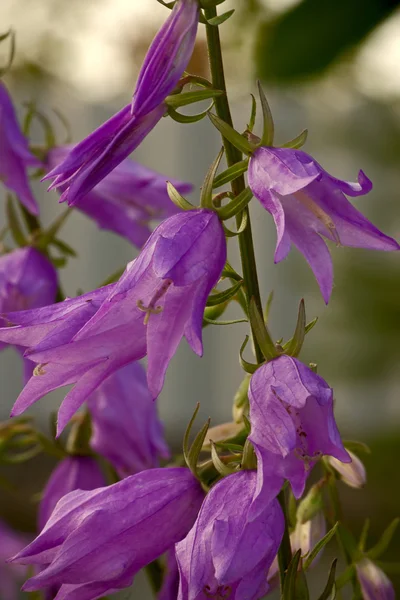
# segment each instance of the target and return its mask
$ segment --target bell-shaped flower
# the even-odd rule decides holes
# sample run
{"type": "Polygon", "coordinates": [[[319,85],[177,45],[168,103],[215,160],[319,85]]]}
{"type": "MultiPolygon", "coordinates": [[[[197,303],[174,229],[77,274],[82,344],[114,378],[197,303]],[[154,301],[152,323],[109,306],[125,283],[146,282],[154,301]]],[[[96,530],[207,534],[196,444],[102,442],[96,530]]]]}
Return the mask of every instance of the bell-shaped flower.
{"type": "Polygon", "coordinates": [[[38,364],[32,377],[20,395],[13,409],[13,416],[20,414],[49,391],[73,383],[77,384],[64,399],[59,412],[58,431],[62,430],[70,418],[92,392],[109,376],[124,365],[148,355],[148,385],[153,398],[158,396],[162,388],[167,367],[184,335],[195,353],[202,355],[202,320],[207,297],[218,281],[226,260],[226,243],[223,228],[215,212],[205,209],[198,209],[177,214],[167,219],[153,232],[138,258],[130,263],[117,284],[53,306],[24,313],[7,315],[8,320],[17,326],[0,329],[0,340],[29,347],[25,355],[38,364]]]}
{"type": "Polygon", "coordinates": [[[26,568],[18,565],[10,565],[5,561],[12,555],[20,551],[27,544],[27,539],[21,534],[14,531],[7,526],[4,522],[0,521],[0,598],[6,600],[18,600],[20,584],[23,579],[26,575],[26,568]]]}
{"type": "Polygon", "coordinates": [[[359,247],[385,251],[398,250],[400,247],[395,240],[383,234],[348,201],[346,196],[357,196],[366,194],[371,190],[372,184],[362,171],[359,172],[358,184],[339,180],[329,174],[309,155],[302,151],[284,148],[259,147],[250,159],[248,175],[249,185],[253,193],[273,217],[277,230],[277,242],[275,254],[275,263],[280,262],[288,255],[292,242],[305,257],[313,271],[321,290],[325,303],[329,301],[333,285],[333,270],[331,256],[323,237],[341,246],[359,247]]]}
{"type": "Polygon", "coordinates": [[[66,158],[43,179],[54,179],[50,189],[56,187],[61,187],[63,191],[60,201],[67,201],[70,206],[79,201],[103,179],[137,147],[158,122],[166,112],[165,99],[176,87],[192,55],[198,26],[199,8],[197,0],[178,0],[166,21],[154,39],[148,51],[141,69],[133,96],[132,103],[124,108],[72,149],[66,158]]]}
{"type": "Polygon", "coordinates": [[[111,486],[91,491],[77,491],[69,493],[60,500],[42,532],[34,541],[12,559],[14,563],[38,565],[45,568],[25,583],[24,591],[40,590],[50,586],[60,586],[56,600],[93,600],[119,589],[130,586],[136,573],[157,558],[186,535],[194,523],[204,495],[200,485],[188,469],[182,468],[149,469],[126,478],[111,486]]]}
{"type": "Polygon", "coordinates": [[[87,405],[92,418],[92,436],[90,442],[91,448],[110,462],[122,478],[143,470],[159,466],[159,457],[168,458],[169,454],[168,448],[164,438],[163,427],[157,415],[157,407],[153,401],[147,385],[146,374],[142,366],[136,361],[118,370],[105,380],[93,393],[88,399],[87,405]]]}
{"type": "Polygon", "coordinates": [[[324,455],[331,455],[343,462],[350,462],[351,458],[343,446],[333,413],[333,391],[323,379],[295,358],[283,355],[259,367],[251,377],[249,391],[251,433],[249,437],[255,448],[260,465],[257,494],[259,503],[265,502],[278,493],[285,479],[290,481],[294,495],[298,498],[302,495],[308,475],[319,458],[324,455]]]}
{"type": "MultiPolygon", "coordinates": [[[[124,237],[137,247],[141,248],[147,240],[151,232],[149,225],[152,220],[161,220],[178,212],[178,208],[169,198],[166,185],[167,177],[129,159],[125,159],[87,194],[79,199],[73,206],[78,209],[94,220],[100,228],[112,231],[124,237]]],[[[51,169],[61,162],[72,149],[68,146],[61,146],[50,149],[47,159],[47,168],[51,169]]],[[[191,192],[193,185],[171,179],[171,182],[182,195],[191,192]]],[[[66,184],[60,187],[60,192],[66,188],[66,184]]]]}
{"type": "MultiPolygon", "coordinates": [[[[53,266],[46,257],[34,248],[25,247],[14,250],[0,257],[0,314],[32,308],[40,307],[54,302],[57,290],[57,274],[53,266]]],[[[25,384],[32,375],[34,364],[25,358],[24,363],[24,378],[25,384]]],[[[0,318],[0,326],[6,326],[4,319],[0,318]]],[[[5,344],[0,344],[1,349],[5,344]]]]}
{"type": "Polygon", "coordinates": [[[284,532],[284,519],[278,501],[274,499],[262,507],[255,519],[250,518],[254,496],[257,484],[257,475],[255,471],[241,471],[224,478],[216,484],[206,496],[195,524],[185,539],[176,545],[176,552],[180,575],[180,583],[178,600],[205,600],[209,598],[229,598],[229,600],[258,600],[265,595],[268,590],[267,577],[270,567],[277,553],[284,532]]]}
{"type": "Polygon", "coordinates": [[[59,500],[68,493],[77,490],[93,490],[106,484],[104,477],[95,459],[89,456],[71,455],[60,461],[52,473],[43,491],[39,506],[38,517],[38,524],[39,530],[42,530],[45,526],[59,500]]]}
{"type": "Polygon", "coordinates": [[[0,180],[7,188],[15,193],[20,201],[30,213],[37,215],[39,212],[39,208],[30,188],[27,173],[28,167],[41,167],[40,161],[30,152],[27,139],[23,135],[19,126],[12,102],[5,85],[0,81],[0,180]]]}
{"type": "Polygon", "coordinates": [[[356,570],[361,589],[362,596],[364,600],[395,600],[395,592],[392,583],[383,571],[369,559],[365,558],[356,565],[356,570]]]}

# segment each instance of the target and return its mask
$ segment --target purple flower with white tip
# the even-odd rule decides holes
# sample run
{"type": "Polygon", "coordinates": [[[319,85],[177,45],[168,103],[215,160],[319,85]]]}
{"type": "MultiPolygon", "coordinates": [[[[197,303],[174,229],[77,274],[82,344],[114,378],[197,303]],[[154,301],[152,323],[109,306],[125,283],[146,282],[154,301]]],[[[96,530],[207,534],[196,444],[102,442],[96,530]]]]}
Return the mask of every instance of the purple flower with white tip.
{"type": "Polygon", "coordinates": [[[148,384],[153,399],[158,396],[162,388],[167,367],[184,335],[195,354],[202,355],[202,325],[204,309],[209,294],[218,281],[226,260],[226,242],[223,228],[215,212],[205,209],[199,209],[177,214],[167,219],[155,229],[137,259],[130,263],[117,284],[47,308],[7,315],[7,320],[17,326],[0,329],[0,340],[29,347],[25,354],[37,364],[34,374],[20,395],[13,409],[13,416],[20,414],[49,391],[73,383],[77,384],[64,399],[58,414],[58,432],[62,430],[73,414],[97,387],[119,368],[148,355],[148,384]]]}
{"type": "Polygon", "coordinates": [[[170,454],[164,438],[162,425],[157,416],[157,408],[148,389],[145,370],[139,363],[134,362],[120,369],[106,379],[88,399],[87,405],[92,418],[92,436],[90,442],[91,448],[110,462],[122,478],[143,470],[159,466],[159,457],[168,458],[170,454]]]}
{"type": "Polygon", "coordinates": [[[166,21],[154,39],[148,51],[141,69],[133,96],[132,103],[124,108],[72,149],[68,156],[43,179],[55,179],[49,189],[62,187],[63,191],[60,201],[67,201],[70,206],[77,203],[103,179],[137,147],[158,122],[166,112],[165,99],[176,87],[192,55],[198,26],[199,10],[197,0],[178,0],[166,21]]]}
{"type": "MultiPolygon", "coordinates": [[[[167,177],[129,159],[125,159],[89,192],[74,203],[74,206],[94,220],[100,228],[112,231],[124,237],[137,247],[142,247],[147,240],[151,232],[148,224],[153,220],[161,220],[178,212],[179,210],[169,198],[167,191],[167,177]]],[[[50,170],[62,161],[72,149],[66,145],[50,149],[47,159],[47,166],[50,170]]],[[[193,185],[171,179],[171,182],[181,194],[190,193],[193,185]]],[[[64,184],[60,191],[64,190],[68,184],[64,184]]]]}
{"type": "Polygon", "coordinates": [[[16,563],[38,565],[44,569],[25,583],[24,591],[40,590],[52,586],[61,586],[55,600],[92,600],[126,587],[130,586],[136,573],[165,552],[187,534],[195,520],[204,496],[201,486],[187,468],[165,468],[148,470],[126,478],[113,485],[92,491],[77,491],[69,493],[60,500],[45,527],[38,537],[11,560],[16,563]]]}
{"type": "Polygon", "coordinates": [[[364,600],[395,600],[395,592],[392,583],[382,570],[370,560],[365,558],[356,565],[357,576],[361,587],[362,596],[364,600]]]}
{"type": "Polygon", "coordinates": [[[39,208],[30,188],[27,173],[28,167],[40,167],[42,163],[29,151],[28,141],[22,133],[18,123],[14,108],[10,97],[4,84],[0,81],[0,181],[10,190],[16,193],[20,201],[30,213],[37,215],[39,212],[39,208]]]}
{"type": "Polygon", "coordinates": [[[395,240],[383,234],[348,201],[346,196],[357,196],[366,194],[372,189],[372,184],[362,171],[359,172],[358,183],[352,183],[336,179],[325,171],[311,156],[300,150],[281,148],[259,147],[250,158],[248,177],[249,185],[253,193],[273,217],[277,230],[277,242],[275,254],[275,263],[279,262],[287,256],[293,243],[305,257],[313,271],[321,290],[324,299],[327,304],[333,288],[333,270],[331,257],[323,236],[339,245],[387,251],[398,250],[400,246],[395,240]]]}
{"type": "Polygon", "coordinates": [[[290,481],[294,495],[298,498],[302,495],[308,475],[319,458],[324,455],[330,455],[343,462],[351,462],[351,458],[343,446],[333,413],[333,391],[324,380],[295,358],[283,355],[260,367],[251,377],[249,391],[251,433],[249,437],[255,448],[259,462],[257,496],[259,505],[267,501],[278,493],[285,479],[290,481]]]}
{"type": "MultiPolygon", "coordinates": [[[[57,290],[57,274],[53,266],[45,256],[35,249],[30,247],[16,249],[0,257],[0,314],[40,307],[54,302],[57,290]]],[[[24,358],[24,382],[26,383],[32,375],[34,363],[24,358]]],[[[6,326],[4,319],[0,318],[0,326],[6,326]]],[[[5,345],[0,344],[0,349],[5,345]]]]}
{"type": "Polygon", "coordinates": [[[176,545],[176,553],[180,576],[178,600],[206,600],[210,598],[225,598],[231,600],[258,600],[268,592],[267,574],[277,553],[284,532],[284,518],[277,499],[262,506],[255,519],[251,518],[253,499],[257,484],[257,475],[255,471],[240,471],[223,479],[214,486],[205,498],[197,519],[187,537],[176,545]]]}

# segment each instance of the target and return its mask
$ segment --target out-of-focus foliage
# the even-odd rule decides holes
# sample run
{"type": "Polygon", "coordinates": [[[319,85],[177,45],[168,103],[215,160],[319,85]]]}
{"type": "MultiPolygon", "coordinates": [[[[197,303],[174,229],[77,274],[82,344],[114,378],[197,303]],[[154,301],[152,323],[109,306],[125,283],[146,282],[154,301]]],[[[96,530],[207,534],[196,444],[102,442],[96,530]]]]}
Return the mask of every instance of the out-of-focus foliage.
{"type": "Polygon", "coordinates": [[[399,4],[399,0],[302,0],[304,1],[273,20],[265,19],[258,28],[256,50],[256,61],[258,73],[262,79],[286,82],[303,79],[307,77],[320,75],[345,52],[355,48],[373,29],[393,12],[399,4]]]}

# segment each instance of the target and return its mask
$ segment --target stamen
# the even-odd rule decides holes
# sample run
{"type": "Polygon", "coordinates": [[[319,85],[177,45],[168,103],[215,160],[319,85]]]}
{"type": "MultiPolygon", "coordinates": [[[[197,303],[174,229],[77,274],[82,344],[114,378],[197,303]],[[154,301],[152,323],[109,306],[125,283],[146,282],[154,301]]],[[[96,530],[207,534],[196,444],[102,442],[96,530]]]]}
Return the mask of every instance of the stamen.
{"type": "Polygon", "coordinates": [[[162,298],[165,294],[172,283],[173,283],[171,279],[166,279],[158,289],[147,306],[144,305],[143,301],[139,299],[136,304],[140,311],[146,313],[143,321],[144,325],[148,324],[151,314],[160,314],[164,308],[161,306],[155,306],[155,303],[162,298]]]}
{"type": "Polygon", "coordinates": [[[337,246],[342,246],[340,238],[335,225],[330,216],[315,202],[307,195],[299,190],[293,195],[320,220],[327,229],[332,236],[337,246]]]}

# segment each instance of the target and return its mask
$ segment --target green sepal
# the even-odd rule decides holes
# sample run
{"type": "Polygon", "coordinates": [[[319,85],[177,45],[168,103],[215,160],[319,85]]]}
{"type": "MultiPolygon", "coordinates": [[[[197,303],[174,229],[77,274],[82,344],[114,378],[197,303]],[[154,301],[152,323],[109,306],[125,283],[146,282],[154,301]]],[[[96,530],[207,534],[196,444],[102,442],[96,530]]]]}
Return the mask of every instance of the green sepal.
{"type": "Polygon", "coordinates": [[[240,193],[228,204],[217,210],[220,219],[225,220],[229,219],[233,217],[237,214],[244,210],[251,200],[253,196],[253,194],[250,188],[247,187],[240,193]]]}
{"type": "Polygon", "coordinates": [[[60,460],[66,457],[68,454],[58,442],[57,440],[50,439],[42,433],[36,430],[36,436],[38,441],[41,446],[43,452],[60,460]]]}
{"type": "Polygon", "coordinates": [[[212,193],[213,189],[213,183],[221,160],[224,152],[224,148],[222,147],[218,154],[216,158],[211,165],[206,175],[202,188],[200,199],[200,203],[201,207],[206,208],[212,209],[214,207],[213,202],[213,197],[212,193]]]}
{"type": "Polygon", "coordinates": [[[346,449],[352,452],[357,455],[362,454],[371,454],[371,451],[367,444],[363,442],[350,440],[343,440],[343,444],[346,449]]]}
{"type": "Polygon", "coordinates": [[[208,115],[208,111],[212,108],[211,104],[210,108],[200,113],[193,115],[185,115],[176,111],[176,110],[169,106],[168,109],[168,115],[176,122],[185,124],[198,122],[208,115]]]}
{"type": "Polygon", "coordinates": [[[370,526],[370,520],[368,517],[365,521],[361,532],[359,541],[358,546],[361,552],[364,552],[366,547],[367,539],[370,526]]]}
{"type": "Polygon", "coordinates": [[[235,231],[230,230],[225,224],[223,224],[223,228],[226,236],[228,238],[237,236],[244,232],[248,224],[248,216],[247,212],[242,212],[240,225],[239,226],[237,230],[235,231]]]}
{"type": "Polygon", "coordinates": [[[6,209],[6,213],[9,229],[16,244],[20,247],[27,246],[28,244],[27,238],[26,238],[21,225],[16,211],[14,207],[12,195],[8,194],[7,197],[6,209]]]}
{"type": "Polygon", "coordinates": [[[305,574],[302,568],[297,572],[296,583],[296,600],[310,600],[310,598],[307,581],[305,574]]]}
{"type": "Polygon", "coordinates": [[[186,199],[181,195],[171,182],[167,181],[167,192],[170,199],[177,207],[183,210],[192,210],[196,208],[186,199]]]}
{"type": "Polygon", "coordinates": [[[203,328],[209,324],[213,324],[225,311],[230,302],[226,302],[215,306],[206,307],[204,311],[203,318],[203,328]]]}
{"type": "Polygon", "coordinates": [[[247,141],[245,137],[239,133],[228,124],[226,123],[216,115],[212,113],[208,113],[209,118],[213,124],[224,137],[243,153],[247,155],[252,153],[256,148],[254,145],[247,141]]]}
{"type": "Polygon", "coordinates": [[[175,109],[179,107],[186,106],[201,101],[215,98],[224,94],[225,92],[220,90],[206,89],[197,90],[189,92],[185,92],[168,96],[165,101],[168,107],[175,109]]]}
{"type": "Polygon", "coordinates": [[[266,146],[272,146],[274,139],[274,123],[271,111],[268,102],[261,85],[260,81],[257,81],[257,84],[261,103],[263,118],[263,132],[261,140],[261,145],[266,146]]]}
{"type": "Polygon", "coordinates": [[[324,481],[322,479],[322,484],[319,482],[313,485],[310,489],[306,495],[300,502],[298,506],[297,513],[297,519],[296,519],[299,523],[303,524],[312,519],[319,512],[323,509],[324,503],[323,505],[322,488],[324,481]]]}
{"type": "Polygon", "coordinates": [[[239,353],[239,357],[240,363],[243,369],[246,373],[252,374],[258,369],[260,365],[251,363],[245,360],[242,355],[249,340],[249,336],[247,334],[242,345],[241,346],[239,353]]]}
{"type": "Polygon", "coordinates": [[[255,301],[254,297],[252,297],[249,306],[249,316],[252,329],[262,352],[266,360],[270,360],[277,357],[279,354],[268,330],[264,322],[263,316],[261,314],[255,301]]]}
{"type": "Polygon", "coordinates": [[[400,522],[400,518],[395,518],[385,530],[382,535],[380,539],[375,546],[366,552],[366,556],[372,560],[378,558],[386,551],[400,522]]]}
{"type": "Polygon", "coordinates": [[[209,418],[200,431],[196,436],[189,448],[189,438],[191,430],[199,410],[200,404],[198,403],[184,435],[183,444],[183,453],[187,466],[196,477],[197,475],[197,465],[199,456],[201,452],[206,435],[210,425],[210,420],[209,418]]]}
{"type": "MultiPolygon", "coordinates": [[[[48,245],[52,244],[57,234],[64,224],[67,218],[71,215],[73,210],[72,207],[68,207],[64,212],[59,215],[46,231],[41,232],[41,233],[37,238],[35,242],[35,247],[45,251],[48,245]]],[[[63,245],[63,241],[58,243],[54,244],[59,247],[63,245]]],[[[70,252],[62,252],[67,255],[71,255],[70,252]]],[[[72,256],[76,255],[72,249],[72,256]]]]}
{"type": "Polygon", "coordinates": [[[92,422],[90,413],[87,411],[83,413],[79,413],[76,420],[73,424],[69,433],[66,445],[67,452],[70,454],[85,455],[91,454],[90,441],[92,434],[92,422]]]}
{"type": "Polygon", "coordinates": [[[322,593],[317,600],[335,600],[336,596],[336,592],[335,577],[336,573],[337,559],[335,558],[332,563],[330,569],[328,577],[327,583],[322,593]]]}
{"type": "Polygon", "coordinates": [[[257,110],[257,105],[255,97],[252,93],[251,95],[252,103],[250,118],[249,122],[247,126],[247,131],[251,132],[252,134],[255,125],[257,110]]]}
{"type": "Polygon", "coordinates": [[[263,314],[265,323],[267,324],[269,319],[270,311],[274,295],[274,293],[275,292],[271,291],[267,299],[263,314]]]}
{"type": "Polygon", "coordinates": [[[299,306],[297,322],[294,334],[291,340],[286,344],[284,346],[285,353],[291,356],[296,357],[299,355],[304,342],[305,336],[306,319],[305,308],[305,304],[303,298],[300,302],[299,306]]]}
{"type": "Polygon", "coordinates": [[[210,8],[214,8],[219,5],[223,3],[226,0],[199,0],[199,3],[201,7],[205,9],[210,8]]]}
{"type": "Polygon", "coordinates": [[[303,563],[303,567],[305,571],[309,568],[319,553],[326,545],[332,538],[336,533],[339,525],[338,521],[317,543],[314,547],[308,554],[303,563]]]}
{"type": "Polygon", "coordinates": [[[204,321],[203,323],[203,327],[205,326],[204,323],[206,324],[222,326],[231,325],[241,323],[248,323],[247,319],[226,320],[215,320],[205,317],[203,317],[204,321]]]}
{"type": "Polygon", "coordinates": [[[305,143],[307,139],[308,134],[308,130],[304,129],[298,136],[291,140],[285,143],[280,147],[284,148],[297,149],[302,147],[305,143]]]}
{"type": "Polygon", "coordinates": [[[11,66],[14,58],[15,52],[15,33],[12,27],[9,31],[4,34],[0,35],[0,43],[10,37],[10,47],[9,56],[7,62],[5,66],[0,68],[0,78],[7,73],[11,66]]]}
{"type": "Polygon", "coordinates": [[[248,159],[244,160],[236,163],[224,171],[215,178],[213,184],[213,189],[216,189],[238,178],[248,170],[248,159]]]}
{"type": "Polygon", "coordinates": [[[248,438],[245,443],[243,448],[242,461],[241,466],[242,464],[242,469],[249,470],[255,470],[257,467],[257,460],[253,444],[252,444],[248,438]]]}
{"type": "Polygon", "coordinates": [[[225,465],[223,461],[220,458],[217,452],[214,442],[210,439],[211,449],[211,457],[214,465],[219,474],[225,477],[237,471],[236,467],[225,465]]]}
{"type": "Polygon", "coordinates": [[[215,294],[211,294],[208,298],[207,302],[207,306],[215,306],[226,302],[234,298],[237,292],[243,285],[243,280],[238,282],[228,289],[221,292],[215,294]]]}
{"type": "Polygon", "coordinates": [[[231,265],[227,262],[222,272],[221,277],[226,278],[237,281],[242,281],[243,277],[236,272],[231,265]]]}
{"type": "Polygon", "coordinates": [[[70,245],[63,241],[58,239],[59,238],[55,238],[51,240],[51,245],[55,246],[61,253],[67,256],[73,257],[77,257],[77,253],[76,252],[70,245]]]}
{"type": "Polygon", "coordinates": [[[293,556],[288,568],[285,578],[281,600],[296,600],[297,597],[296,592],[296,587],[297,573],[300,560],[301,556],[301,550],[298,550],[293,556]]]}
{"type": "Polygon", "coordinates": [[[231,9],[226,12],[209,19],[206,20],[209,25],[214,26],[218,26],[222,24],[226,21],[234,14],[235,10],[236,9],[231,9]]]}

